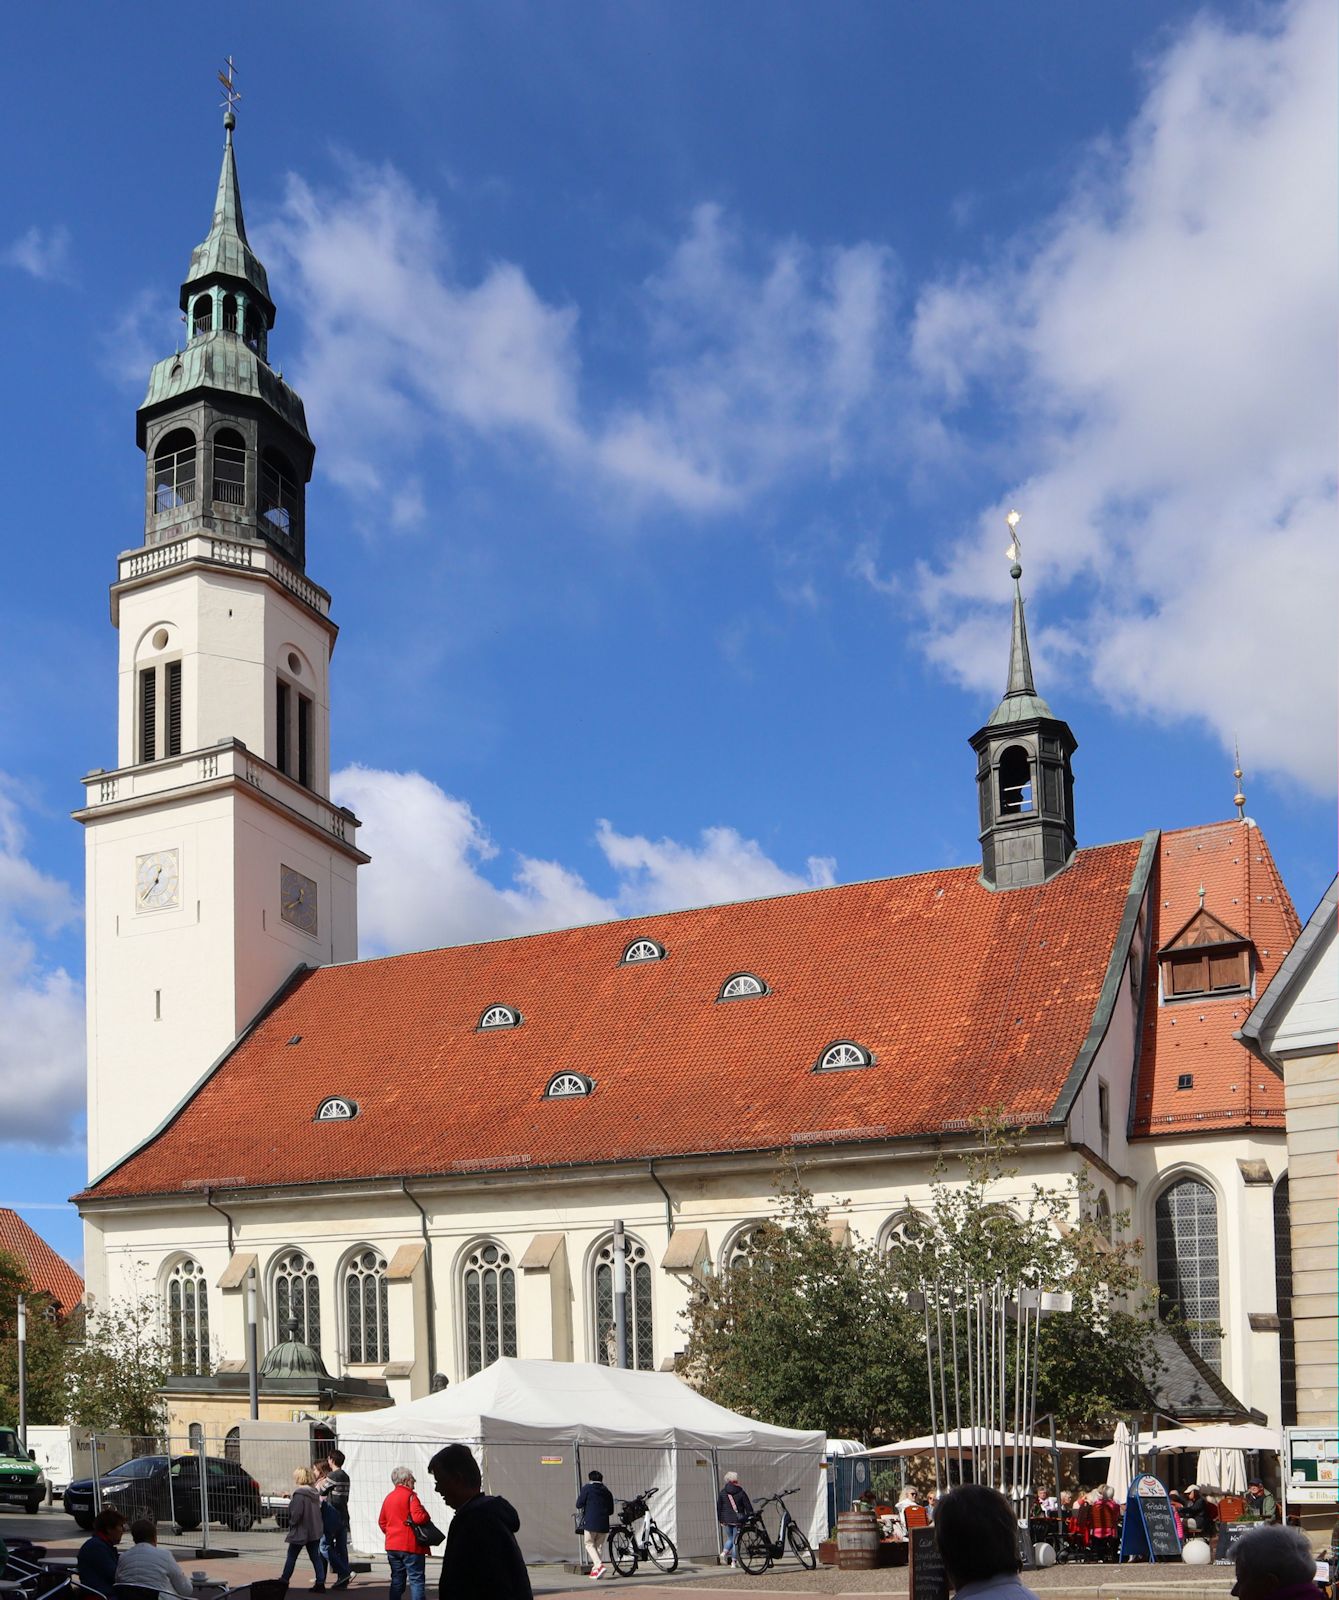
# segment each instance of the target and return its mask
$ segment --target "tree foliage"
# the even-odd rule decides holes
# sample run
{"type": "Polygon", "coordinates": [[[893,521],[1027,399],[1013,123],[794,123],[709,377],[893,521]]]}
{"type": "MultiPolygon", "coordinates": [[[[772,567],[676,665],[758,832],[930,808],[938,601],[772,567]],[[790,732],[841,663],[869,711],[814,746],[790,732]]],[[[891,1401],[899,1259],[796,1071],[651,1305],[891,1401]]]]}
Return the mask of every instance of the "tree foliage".
{"type": "Polygon", "coordinates": [[[17,1304],[20,1294],[26,1297],[26,1370],[27,1420],[33,1424],[62,1421],[65,1407],[65,1331],[57,1318],[55,1303],[49,1295],[35,1292],[24,1265],[10,1253],[0,1252],[0,1422],[15,1423],[18,1416],[18,1369],[17,1304]]]}
{"type": "Polygon", "coordinates": [[[166,1406],[159,1391],[172,1369],[170,1344],[151,1296],[114,1301],[88,1312],[78,1343],[72,1340],[67,1351],[68,1421],[94,1429],[120,1429],[139,1437],[157,1437],[165,1430],[166,1406]]]}

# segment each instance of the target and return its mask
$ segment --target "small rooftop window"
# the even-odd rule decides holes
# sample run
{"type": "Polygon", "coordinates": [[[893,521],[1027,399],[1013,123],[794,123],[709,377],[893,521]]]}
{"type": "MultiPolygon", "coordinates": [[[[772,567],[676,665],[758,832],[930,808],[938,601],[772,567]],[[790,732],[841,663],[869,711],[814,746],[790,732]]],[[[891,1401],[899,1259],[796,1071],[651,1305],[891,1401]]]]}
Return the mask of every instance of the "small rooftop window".
{"type": "Polygon", "coordinates": [[[1177,1084],[1177,1090],[1189,1090],[1193,1088],[1194,1082],[1193,1073],[1187,1072],[1178,1075],[1177,1084]]]}
{"type": "Polygon", "coordinates": [[[814,1070],[821,1071],[838,1070],[870,1066],[873,1062],[873,1056],[868,1050],[850,1040],[838,1040],[829,1045],[821,1055],[814,1070]]]}
{"type": "Polygon", "coordinates": [[[331,1096],[322,1101],[317,1109],[313,1121],[340,1121],[353,1119],[357,1113],[357,1104],[351,1099],[341,1096],[331,1096]]]}
{"type": "Polygon", "coordinates": [[[623,953],[622,960],[623,964],[660,960],[664,958],[666,953],[665,948],[654,940],[640,937],[628,945],[623,953]]]}
{"type": "Polygon", "coordinates": [[[737,973],[726,980],[718,996],[719,1000],[729,1000],[763,995],[768,992],[767,985],[755,975],[750,973],[737,973]]]}
{"type": "Polygon", "coordinates": [[[485,1010],[476,1026],[480,1030],[515,1027],[522,1022],[521,1014],[515,1008],[505,1005],[494,1005],[485,1010]]]}
{"type": "Polygon", "coordinates": [[[593,1081],[581,1074],[572,1072],[564,1072],[556,1075],[550,1080],[545,1090],[545,1098],[563,1098],[587,1096],[593,1091],[593,1081]]]}

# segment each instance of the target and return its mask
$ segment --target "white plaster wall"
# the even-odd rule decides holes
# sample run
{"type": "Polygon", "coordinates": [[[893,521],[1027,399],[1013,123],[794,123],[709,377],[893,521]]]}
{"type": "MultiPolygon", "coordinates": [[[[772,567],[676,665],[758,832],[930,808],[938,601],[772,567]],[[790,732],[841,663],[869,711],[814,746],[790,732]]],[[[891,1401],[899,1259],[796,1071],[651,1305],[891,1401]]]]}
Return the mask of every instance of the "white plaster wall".
{"type": "Polygon", "coordinates": [[[1221,1376],[1231,1391],[1247,1406],[1264,1411],[1271,1425],[1279,1425],[1280,1405],[1277,1333],[1250,1331],[1249,1314],[1276,1312],[1273,1234],[1273,1184],[1246,1184],[1238,1164],[1239,1160],[1264,1160],[1275,1182],[1286,1169],[1285,1135],[1282,1127],[1276,1132],[1265,1130],[1137,1142],[1131,1149],[1131,1168],[1139,1183],[1135,1224],[1146,1245],[1145,1261],[1150,1282],[1157,1283],[1155,1205],[1158,1193],[1179,1176],[1192,1176],[1207,1182],[1214,1192],[1218,1211],[1220,1279],[1220,1322],[1223,1329],[1221,1376]]]}
{"type": "Polygon", "coordinates": [[[1266,1042],[1272,1052],[1279,1056],[1334,1048],[1339,1039],[1339,963],[1336,959],[1336,923],[1332,921],[1312,949],[1303,975],[1288,1002],[1273,1034],[1266,1042]]]}

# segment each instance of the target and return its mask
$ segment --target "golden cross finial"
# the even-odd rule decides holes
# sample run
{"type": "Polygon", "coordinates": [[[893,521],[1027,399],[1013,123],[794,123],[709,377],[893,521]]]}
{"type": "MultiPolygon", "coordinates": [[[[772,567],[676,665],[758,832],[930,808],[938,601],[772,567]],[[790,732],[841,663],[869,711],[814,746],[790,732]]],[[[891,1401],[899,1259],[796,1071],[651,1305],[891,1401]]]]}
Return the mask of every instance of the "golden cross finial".
{"type": "Polygon", "coordinates": [[[235,66],[231,54],[226,58],[224,70],[218,72],[218,79],[224,90],[224,98],[220,103],[225,109],[225,126],[230,132],[235,123],[235,105],[242,97],[241,92],[236,89],[234,80],[235,66]]]}
{"type": "Polygon", "coordinates": [[[1011,575],[1016,580],[1021,577],[1021,542],[1017,530],[1022,518],[1017,510],[1011,509],[1005,519],[1010,532],[1010,543],[1005,554],[1011,563],[1011,575]]]}
{"type": "Polygon", "coordinates": [[[1243,774],[1240,762],[1239,744],[1234,736],[1234,755],[1235,759],[1234,776],[1236,783],[1236,791],[1233,798],[1233,802],[1237,809],[1239,818],[1244,819],[1244,810],[1246,799],[1242,785],[1243,774]]]}

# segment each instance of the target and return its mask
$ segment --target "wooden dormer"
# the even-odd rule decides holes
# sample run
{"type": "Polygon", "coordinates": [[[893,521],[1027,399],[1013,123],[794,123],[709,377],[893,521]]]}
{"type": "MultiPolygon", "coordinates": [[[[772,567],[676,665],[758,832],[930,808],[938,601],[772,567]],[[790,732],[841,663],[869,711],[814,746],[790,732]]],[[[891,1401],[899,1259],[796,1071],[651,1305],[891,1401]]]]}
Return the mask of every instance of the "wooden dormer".
{"type": "Polygon", "coordinates": [[[1163,1000],[1250,991],[1252,978],[1252,946],[1250,941],[1209,912],[1202,904],[1171,940],[1159,950],[1163,1000]]]}

